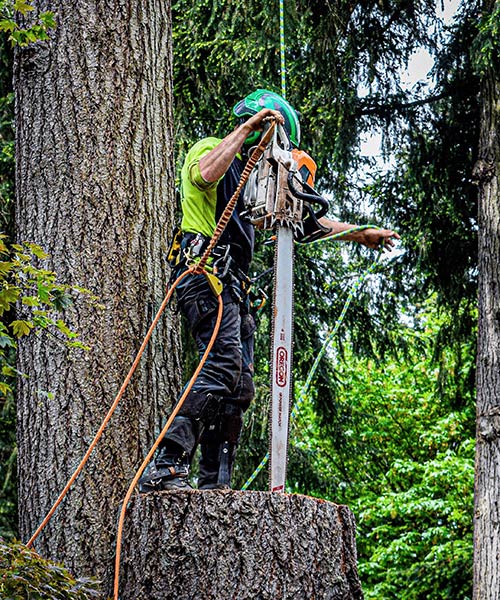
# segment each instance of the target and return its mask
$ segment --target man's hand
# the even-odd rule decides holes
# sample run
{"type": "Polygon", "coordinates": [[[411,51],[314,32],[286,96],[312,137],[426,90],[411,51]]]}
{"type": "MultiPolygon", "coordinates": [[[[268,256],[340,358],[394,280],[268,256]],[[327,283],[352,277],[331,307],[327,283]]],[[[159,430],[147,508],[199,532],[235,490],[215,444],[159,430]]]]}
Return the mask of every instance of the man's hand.
{"type": "Polygon", "coordinates": [[[400,239],[400,235],[392,230],[384,229],[369,228],[368,229],[357,232],[357,241],[369,248],[374,249],[382,249],[386,251],[389,251],[395,246],[394,239],[400,239]]]}
{"type": "Polygon", "coordinates": [[[276,119],[279,124],[283,125],[285,121],[283,115],[278,111],[268,108],[264,108],[244,122],[241,126],[244,129],[248,132],[248,135],[255,131],[262,131],[266,120],[272,118],[276,119]]]}

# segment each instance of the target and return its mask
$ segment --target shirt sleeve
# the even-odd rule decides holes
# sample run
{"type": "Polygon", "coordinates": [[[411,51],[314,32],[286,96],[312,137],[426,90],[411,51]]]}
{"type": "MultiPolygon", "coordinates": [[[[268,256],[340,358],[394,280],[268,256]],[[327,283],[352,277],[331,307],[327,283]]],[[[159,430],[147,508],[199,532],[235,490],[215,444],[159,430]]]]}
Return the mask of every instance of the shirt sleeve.
{"type": "Polygon", "coordinates": [[[190,182],[197,188],[201,190],[208,190],[216,187],[219,181],[212,182],[208,182],[202,177],[199,166],[200,159],[204,156],[219,144],[221,140],[213,137],[201,140],[194,145],[190,151],[187,158],[187,169],[190,182]]]}

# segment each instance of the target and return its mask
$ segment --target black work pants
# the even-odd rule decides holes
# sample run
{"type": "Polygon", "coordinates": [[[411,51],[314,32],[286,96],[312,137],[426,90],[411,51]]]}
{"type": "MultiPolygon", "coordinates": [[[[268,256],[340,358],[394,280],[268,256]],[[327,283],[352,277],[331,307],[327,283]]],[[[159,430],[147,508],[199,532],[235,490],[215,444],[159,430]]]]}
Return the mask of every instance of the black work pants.
{"type": "MultiPolygon", "coordinates": [[[[175,419],[164,438],[162,446],[179,446],[191,457],[201,436],[202,451],[201,470],[206,462],[211,464],[205,468],[213,471],[216,467],[215,452],[222,441],[230,441],[235,449],[242,425],[242,416],[254,397],[253,372],[253,338],[255,323],[253,316],[248,313],[244,304],[236,300],[238,296],[238,282],[223,287],[222,298],[224,303],[222,320],[217,338],[199,375],[178,414],[181,419],[175,419]],[[204,460],[205,455],[212,458],[204,460]]],[[[196,343],[200,359],[204,353],[214,330],[218,311],[218,301],[208,284],[204,275],[188,275],[182,280],[177,288],[178,305],[188,324],[189,329],[196,343]]]]}

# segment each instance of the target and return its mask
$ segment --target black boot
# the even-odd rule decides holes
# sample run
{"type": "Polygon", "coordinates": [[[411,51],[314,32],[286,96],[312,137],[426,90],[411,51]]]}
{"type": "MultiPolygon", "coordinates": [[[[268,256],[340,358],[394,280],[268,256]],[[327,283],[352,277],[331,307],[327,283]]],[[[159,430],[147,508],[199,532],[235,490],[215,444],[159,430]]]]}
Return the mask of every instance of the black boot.
{"type": "Polygon", "coordinates": [[[243,421],[243,412],[239,406],[227,403],[221,416],[219,422],[206,429],[201,438],[200,443],[201,454],[200,463],[200,472],[198,482],[198,489],[203,490],[231,489],[231,475],[238,441],[243,421]]]}
{"type": "Polygon", "coordinates": [[[219,481],[219,475],[221,448],[221,445],[219,441],[213,442],[205,441],[200,444],[201,457],[200,455],[200,465],[198,481],[198,489],[202,490],[221,489],[230,489],[230,482],[224,483],[219,481]]]}
{"type": "Polygon", "coordinates": [[[227,441],[214,445],[202,445],[201,450],[202,456],[200,460],[200,473],[198,481],[198,489],[203,490],[227,490],[231,489],[231,475],[236,449],[235,445],[227,441]]]}
{"type": "Polygon", "coordinates": [[[164,446],[160,450],[155,460],[150,463],[146,469],[144,474],[139,480],[139,493],[146,493],[155,491],[176,490],[188,490],[192,488],[189,482],[189,476],[190,464],[189,457],[185,451],[178,453],[174,453],[164,446]]]}

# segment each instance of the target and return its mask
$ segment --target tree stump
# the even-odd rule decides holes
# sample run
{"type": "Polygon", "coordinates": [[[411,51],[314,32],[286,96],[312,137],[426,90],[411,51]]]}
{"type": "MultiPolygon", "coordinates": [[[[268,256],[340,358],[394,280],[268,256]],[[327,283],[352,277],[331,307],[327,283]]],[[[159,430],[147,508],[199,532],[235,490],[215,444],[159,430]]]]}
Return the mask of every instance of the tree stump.
{"type": "Polygon", "coordinates": [[[128,509],[123,540],[120,585],[120,600],[258,600],[274,599],[321,600],[356,600],[364,598],[357,573],[354,517],[347,507],[305,496],[262,492],[218,491],[181,491],[139,495],[133,498],[128,509]]]}

